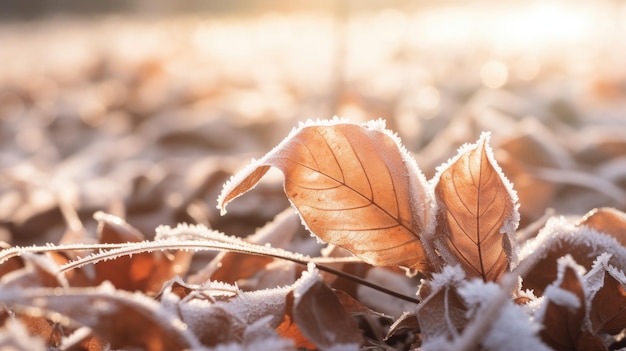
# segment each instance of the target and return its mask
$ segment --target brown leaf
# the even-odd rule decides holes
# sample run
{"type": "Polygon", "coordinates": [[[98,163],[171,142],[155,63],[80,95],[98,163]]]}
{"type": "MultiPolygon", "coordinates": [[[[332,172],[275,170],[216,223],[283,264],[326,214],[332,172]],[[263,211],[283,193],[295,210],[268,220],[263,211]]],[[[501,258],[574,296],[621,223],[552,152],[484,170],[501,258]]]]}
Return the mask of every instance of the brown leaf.
{"type": "Polygon", "coordinates": [[[437,221],[439,226],[435,239],[447,263],[452,264],[459,262],[469,276],[479,277],[486,281],[495,281],[507,270],[513,255],[511,245],[515,243],[510,236],[514,233],[519,217],[516,207],[516,197],[511,186],[501,173],[494,159],[488,143],[489,134],[483,134],[477,144],[465,147],[451,163],[441,170],[435,188],[435,194],[438,205],[437,221]]]}
{"type": "MultiPolygon", "coordinates": [[[[172,253],[156,251],[136,254],[131,257],[119,257],[113,260],[99,262],[95,267],[97,284],[108,281],[118,288],[130,291],[140,290],[144,292],[155,293],[159,292],[164,282],[176,275],[184,272],[188,268],[191,257],[190,252],[180,251],[172,253]]],[[[143,240],[144,236],[136,229],[117,217],[99,212],[93,216],[99,221],[98,234],[100,243],[115,243],[138,242],[143,240]]]]}
{"type": "Polygon", "coordinates": [[[359,345],[363,342],[362,335],[356,323],[345,311],[340,301],[331,289],[320,280],[318,280],[311,285],[296,288],[294,292],[294,306],[292,311],[293,319],[297,324],[300,331],[303,335],[320,349],[327,349],[339,344],[354,344],[359,345]]]}
{"type": "Polygon", "coordinates": [[[261,322],[274,333],[293,340],[299,348],[322,349],[338,344],[361,344],[361,333],[347,311],[344,310],[342,302],[327,285],[323,283],[317,270],[309,265],[309,270],[303,273],[301,278],[291,285],[278,288],[244,292],[232,285],[212,281],[196,286],[187,285],[178,278],[166,283],[160,298],[162,304],[167,310],[174,311],[204,345],[209,346],[230,343],[246,344],[249,340],[250,327],[261,322]]]}
{"type": "MultiPolygon", "coordinates": [[[[270,257],[231,252],[221,252],[210,263],[199,272],[189,278],[189,282],[194,283],[200,283],[209,279],[229,283],[235,283],[241,279],[247,279],[264,270],[265,266],[274,260],[270,257]]],[[[287,209],[276,216],[274,220],[258,230],[253,234],[246,237],[246,241],[257,244],[268,245],[275,247],[284,247],[293,237],[300,225],[298,217],[291,209],[287,209]]]]}
{"type": "Polygon", "coordinates": [[[405,312],[390,326],[386,336],[385,337],[385,341],[391,337],[396,334],[407,331],[413,331],[415,332],[420,330],[419,321],[415,313],[405,312]]]}
{"type": "Polygon", "coordinates": [[[624,246],[626,247],[626,213],[620,211],[614,208],[605,207],[605,208],[594,209],[586,214],[578,224],[579,225],[584,225],[591,228],[609,235],[613,237],[624,246]]]}
{"type": "Polygon", "coordinates": [[[465,278],[464,272],[457,266],[446,266],[441,274],[435,274],[432,281],[423,281],[419,291],[419,295],[422,301],[418,306],[416,314],[419,324],[421,328],[422,336],[425,341],[436,338],[444,338],[450,341],[460,334],[468,323],[467,310],[462,298],[458,292],[458,287],[465,278]]]}
{"type": "Polygon", "coordinates": [[[521,220],[520,226],[524,228],[526,223],[539,219],[545,212],[553,202],[558,190],[558,186],[552,182],[537,177],[515,158],[505,152],[498,150],[496,157],[504,173],[507,177],[515,186],[520,204],[524,204],[519,209],[521,220]]]}
{"type": "Polygon", "coordinates": [[[593,314],[592,319],[596,318],[602,326],[598,331],[616,334],[626,328],[626,291],[623,285],[610,275],[606,274],[604,282],[604,285],[595,296],[592,302],[592,308],[591,310],[593,314]]]}
{"type": "Polygon", "coordinates": [[[623,272],[609,264],[610,255],[604,254],[597,259],[592,269],[585,276],[589,293],[591,296],[591,307],[589,313],[589,317],[591,324],[592,332],[603,332],[611,334],[616,334],[622,331],[626,326],[626,277],[623,272]]]}
{"type": "Polygon", "coordinates": [[[317,349],[316,345],[314,344],[303,334],[298,325],[293,319],[292,311],[293,313],[294,296],[293,291],[286,295],[285,304],[285,313],[283,321],[276,327],[276,332],[282,337],[293,340],[295,347],[299,349],[306,349],[313,350],[317,349]]]}
{"type": "Polygon", "coordinates": [[[400,265],[423,270],[429,270],[425,250],[420,239],[425,227],[426,212],[428,208],[424,178],[397,139],[385,130],[382,122],[359,125],[335,122],[309,123],[295,130],[277,147],[261,159],[253,163],[232,178],[225,186],[218,200],[218,206],[225,214],[225,206],[232,200],[254,187],[272,166],[279,168],[285,174],[285,192],[310,230],[321,239],[345,248],[368,263],[385,266],[400,265]]]}
{"type": "Polygon", "coordinates": [[[140,294],[133,294],[120,290],[114,290],[109,283],[96,288],[68,288],[60,295],[56,289],[35,288],[19,290],[4,290],[0,300],[5,304],[14,308],[22,306],[35,308],[47,312],[56,312],[92,329],[99,336],[104,340],[110,343],[112,349],[139,347],[146,350],[155,351],[187,349],[197,344],[195,337],[171,314],[159,309],[159,303],[140,294]]]}
{"type": "Polygon", "coordinates": [[[68,285],[67,281],[64,276],[59,273],[59,268],[51,258],[47,256],[28,253],[23,253],[20,257],[24,264],[22,269],[12,271],[1,278],[0,282],[4,288],[49,287],[64,287],[68,285]]]}
{"type": "Polygon", "coordinates": [[[0,264],[0,277],[2,277],[7,274],[16,270],[23,268],[25,264],[24,265],[23,259],[19,256],[15,256],[0,264]]]}
{"type": "Polygon", "coordinates": [[[587,270],[591,269],[596,259],[603,253],[611,254],[610,262],[615,266],[621,266],[626,265],[626,248],[618,244],[609,236],[599,232],[590,230],[585,226],[576,226],[560,218],[551,218],[536,237],[526,242],[520,251],[520,260],[527,261],[531,268],[524,274],[522,283],[523,289],[533,289],[536,296],[541,296],[545,288],[557,278],[557,261],[560,257],[570,254],[576,262],[587,270]]]}
{"type": "Polygon", "coordinates": [[[363,315],[374,316],[383,318],[387,319],[391,319],[391,317],[379,312],[373,310],[368,307],[361,302],[350,295],[344,291],[340,290],[332,289],[335,295],[347,313],[352,316],[363,315]]]}
{"type": "Polygon", "coordinates": [[[581,280],[576,270],[576,263],[568,256],[559,260],[559,275],[557,279],[546,291],[546,304],[539,319],[543,326],[540,335],[543,341],[551,347],[557,350],[577,350],[580,345],[602,345],[599,339],[584,328],[587,308],[585,294],[581,280]]]}

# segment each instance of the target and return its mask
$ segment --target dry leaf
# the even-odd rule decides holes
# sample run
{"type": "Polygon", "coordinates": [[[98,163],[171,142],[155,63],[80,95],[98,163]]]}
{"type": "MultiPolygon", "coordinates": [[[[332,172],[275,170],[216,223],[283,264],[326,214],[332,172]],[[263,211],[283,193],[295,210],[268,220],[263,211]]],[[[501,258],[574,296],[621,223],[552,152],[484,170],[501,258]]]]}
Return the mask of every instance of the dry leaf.
{"type": "Polygon", "coordinates": [[[493,157],[491,149],[488,144],[489,134],[483,134],[477,144],[466,146],[459,151],[459,155],[448,163],[435,178],[435,192],[438,208],[437,218],[438,226],[435,239],[442,254],[448,264],[460,263],[469,276],[479,277],[486,281],[495,281],[509,268],[510,262],[515,257],[512,246],[515,242],[512,236],[520,219],[516,207],[517,197],[510,184],[502,174],[493,157]]]}
{"type": "Polygon", "coordinates": [[[333,289],[334,296],[336,296],[346,312],[351,316],[366,315],[379,317],[387,319],[391,319],[391,317],[379,312],[373,310],[368,307],[361,302],[350,295],[344,291],[340,290],[333,289]]]}
{"type": "Polygon", "coordinates": [[[390,326],[386,336],[385,337],[385,341],[394,335],[407,331],[419,331],[420,329],[419,321],[417,317],[414,313],[404,312],[399,318],[395,320],[393,324],[390,326]]]}
{"type": "Polygon", "coordinates": [[[609,235],[613,237],[624,246],[626,247],[626,213],[620,211],[614,208],[608,208],[601,208],[592,210],[585,215],[578,225],[584,225],[598,231],[609,235]]]}
{"type": "Polygon", "coordinates": [[[589,317],[596,321],[597,324],[602,326],[597,331],[612,334],[617,334],[626,328],[626,288],[608,273],[604,280],[604,286],[594,297],[591,310],[593,315],[589,317]]]}
{"type": "Polygon", "coordinates": [[[424,341],[427,342],[432,339],[443,338],[447,340],[452,340],[460,334],[468,322],[467,314],[467,310],[463,301],[457,290],[460,285],[465,279],[465,272],[458,266],[445,266],[442,272],[433,275],[433,281],[424,281],[420,287],[419,294],[422,300],[417,309],[416,313],[419,323],[424,341]]]}
{"type": "MultiPolygon", "coordinates": [[[[300,333],[302,326],[295,317],[294,309],[289,310],[290,306],[289,295],[298,291],[305,294],[307,289],[320,280],[319,272],[311,266],[308,271],[303,272],[302,277],[290,286],[246,292],[242,291],[235,286],[224,283],[210,281],[201,285],[193,286],[183,283],[178,278],[166,283],[160,298],[162,306],[167,310],[178,315],[182,321],[186,323],[188,329],[206,346],[215,346],[229,343],[246,344],[251,325],[262,322],[265,327],[271,330],[277,329],[278,333],[286,337],[292,337],[300,341],[302,345],[306,344],[309,334],[300,333]],[[296,322],[296,326],[291,325],[296,322]]],[[[315,305],[319,310],[328,308],[315,305]]],[[[321,314],[327,313],[323,311],[315,311],[321,314]]],[[[301,308],[306,308],[307,302],[301,308]]],[[[298,305],[295,300],[293,306],[298,305]]],[[[331,300],[330,306],[334,306],[331,300]]],[[[356,334],[360,336],[358,330],[356,334]]]]}
{"type": "Polygon", "coordinates": [[[106,283],[96,288],[68,288],[60,295],[56,289],[40,288],[2,290],[0,294],[0,301],[13,308],[23,307],[34,308],[44,312],[53,312],[57,313],[56,317],[64,316],[92,329],[96,334],[109,343],[112,349],[136,347],[151,351],[182,350],[198,345],[197,340],[186,327],[173,314],[169,314],[160,308],[158,303],[142,294],[133,294],[120,290],[115,290],[110,284],[106,283]]]}
{"type": "Polygon", "coordinates": [[[398,139],[384,128],[384,124],[381,120],[362,125],[357,125],[332,121],[305,124],[296,129],[279,145],[261,159],[254,162],[230,180],[225,186],[218,200],[218,206],[224,214],[226,205],[232,200],[254,187],[272,166],[279,168],[285,174],[285,192],[310,230],[321,239],[345,248],[368,263],[385,266],[401,265],[422,270],[429,270],[429,264],[420,237],[425,229],[425,220],[428,207],[424,178],[412,159],[400,144],[398,139]]]}
{"type": "MultiPolygon", "coordinates": [[[[583,350],[580,345],[593,345],[597,346],[603,345],[596,336],[586,329],[585,321],[587,310],[587,305],[585,293],[579,272],[582,268],[576,264],[570,256],[566,256],[558,260],[559,268],[557,280],[546,289],[545,294],[546,299],[543,306],[537,313],[537,318],[543,325],[540,335],[543,341],[555,350],[583,350]]],[[[607,348],[603,346],[600,350],[607,348]]]]}
{"type": "MultiPolygon", "coordinates": [[[[95,267],[97,284],[108,281],[118,288],[130,291],[137,290],[150,293],[155,293],[159,292],[164,282],[177,274],[181,274],[187,270],[191,257],[190,252],[180,251],[170,253],[157,251],[137,254],[130,257],[119,257],[114,260],[99,262],[95,267]]],[[[144,239],[143,235],[136,229],[117,217],[99,212],[93,216],[98,220],[98,235],[101,243],[115,243],[138,242],[144,239]]]]}
{"type": "Polygon", "coordinates": [[[496,154],[497,159],[504,173],[511,182],[515,185],[515,189],[518,195],[519,203],[524,205],[519,208],[521,220],[519,225],[523,228],[527,224],[540,218],[553,202],[558,189],[558,186],[552,182],[538,178],[529,170],[515,158],[505,152],[498,150],[496,154]]]}
{"type": "Polygon", "coordinates": [[[7,274],[14,271],[18,270],[24,267],[25,263],[24,263],[22,258],[18,256],[15,256],[0,264],[0,277],[2,277],[7,274]]]}
{"type": "Polygon", "coordinates": [[[330,349],[337,345],[354,345],[354,349],[358,351],[358,346],[363,343],[362,335],[355,321],[345,311],[339,299],[329,287],[319,280],[308,284],[296,287],[294,291],[294,304],[292,313],[293,319],[297,324],[302,334],[320,349],[330,349]]]}
{"type": "Polygon", "coordinates": [[[511,130],[511,135],[501,140],[498,145],[498,149],[505,151],[514,159],[524,166],[551,167],[564,169],[571,168],[575,165],[575,162],[565,148],[558,141],[547,127],[534,118],[525,118],[518,123],[515,130],[511,130]]]}
{"type": "Polygon", "coordinates": [[[24,253],[20,256],[25,266],[18,270],[13,271],[5,275],[0,279],[0,283],[6,288],[46,287],[67,287],[68,283],[64,276],[59,273],[59,268],[51,258],[43,255],[39,255],[28,253],[24,253]]]}
{"type": "Polygon", "coordinates": [[[585,281],[590,297],[590,304],[589,317],[591,324],[592,332],[603,332],[611,334],[617,334],[626,328],[626,276],[624,272],[613,266],[609,262],[611,254],[602,254],[596,261],[593,267],[585,276],[585,281]]]}
{"type": "Polygon", "coordinates": [[[524,289],[533,289],[536,296],[541,296],[545,288],[557,278],[557,261],[560,257],[570,254],[576,262],[587,270],[591,269],[597,257],[604,253],[611,253],[611,263],[616,266],[626,266],[626,249],[613,238],[584,226],[577,226],[567,222],[562,218],[551,218],[536,237],[527,241],[520,251],[520,260],[525,261],[532,267],[523,277],[522,285],[524,289]]]}
{"type": "MultiPolygon", "coordinates": [[[[263,273],[265,266],[274,260],[270,257],[231,252],[221,252],[206,266],[199,272],[189,278],[189,282],[194,283],[199,283],[209,279],[229,283],[235,283],[239,280],[249,278],[260,272],[263,273]]],[[[293,237],[300,224],[298,218],[291,209],[287,209],[276,216],[274,220],[270,222],[245,239],[246,241],[257,244],[275,247],[284,247],[293,237]]]]}
{"type": "Polygon", "coordinates": [[[302,349],[314,350],[318,348],[303,334],[298,325],[294,320],[293,316],[294,296],[293,292],[291,292],[286,296],[285,309],[286,309],[283,321],[276,328],[277,333],[282,337],[293,340],[295,348],[302,349]]]}

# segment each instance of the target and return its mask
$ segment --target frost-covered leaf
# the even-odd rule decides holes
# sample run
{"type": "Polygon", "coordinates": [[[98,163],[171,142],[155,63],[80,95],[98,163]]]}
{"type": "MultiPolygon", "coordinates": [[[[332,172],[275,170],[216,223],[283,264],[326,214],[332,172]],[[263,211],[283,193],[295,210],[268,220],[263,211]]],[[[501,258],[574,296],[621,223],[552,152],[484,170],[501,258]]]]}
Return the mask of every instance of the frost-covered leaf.
{"type": "Polygon", "coordinates": [[[362,125],[349,124],[338,120],[306,123],[294,130],[283,142],[259,160],[255,161],[227,182],[218,200],[218,206],[224,214],[227,203],[254,187],[272,166],[280,169],[285,175],[285,192],[310,230],[322,240],[344,247],[357,256],[372,264],[386,266],[400,265],[428,271],[428,259],[420,237],[428,224],[427,212],[429,207],[425,179],[408,153],[401,145],[398,139],[387,130],[381,120],[362,125]]]}
{"type": "Polygon", "coordinates": [[[206,284],[193,286],[175,280],[167,283],[160,295],[161,303],[166,310],[176,313],[194,335],[206,346],[216,346],[220,344],[235,343],[241,343],[247,326],[267,315],[273,315],[272,320],[267,323],[277,324],[276,320],[284,313],[282,304],[287,291],[278,290],[271,292],[266,292],[266,299],[259,298],[242,292],[235,286],[219,282],[207,282],[206,284]]]}
{"type": "MultiPolygon", "coordinates": [[[[161,289],[163,283],[177,274],[183,274],[188,268],[191,257],[189,252],[179,250],[172,253],[158,252],[143,252],[129,257],[119,257],[114,260],[102,261],[95,265],[96,279],[96,284],[108,281],[118,288],[133,291],[137,290],[146,292],[155,293],[161,289]]],[[[120,218],[98,211],[94,216],[98,222],[98,235],[100,243],[119,243],[140,242],[144,240],[144,235],[120,218]]]]}
{"type": "Polygon", "coordinates": [[[593,211],[588,212],[578,224],[587,226],[596,230],[614,237],[621,245],[626,247],[626,213],[625,213],[614,208],[609,208],[605,207],[592,210],[593,211]]]}
{"type": "Polygon", "coordinates": [[[97,212],[94,214],[94,218],[98,223],[98,239],[100,243],[115,243],[136,242],[144,240],[144,235],[121,218],[101,212],[97,212]]]}
{"type": "Polygon", "coordinates": [[[593,349],[602,350],[606,348],[599,338],[591,333],[586,319],[588,306],[586,300],[586,294],[581,275],[584,271],[584,267],[578,266],[570,255],[558,260],[558,270],[557,279],[545,289],[543,304],[534,316],[538,322],[543,324],[543,328],[540,332],[542,340],[552,348],[558,350],[585,350],[582,345],[595,347],[593,349]]]}
{"type": "MultiPolygon", "coordinates": [[[[485,350],[542,350],[546,351],[551,350],[537,337],[540,326],[534,323],[521,307],[517,305],[511,300],[507,300],[501,307],[491,324],[490,328],[480,337],[478,344],[485,350]]],[[[467,319],[474,321],[483,317],[488,306],[493,303],[502,292],[502,288],[492,282],[484,282],[478,279],[464,282],[458,289],[458,293],[463,299],[468,310],[467,319]]]]}
{"type": "Polygon", "coordinates": [[[610,254],[603,254],[598,259],[590,271],[584,276],[589,292],[589,302],[590,306],[589,315],[592,332],[605,332],[611,334],[616,334],[626,328],[626,277],[623,271],[609,264],[610,254]]]}
{"type": "Polygon", "coordinates": [[[416,313],[421,329],[423,339],[425,343],[435,340],[446,340],[450,341],[457,337],[466,325],[468,321],[466,314],[467,310],[460,295],[457,290],[465,278],[465,271],[459,266],[448,266],[444,267],[441,273],[434,274],[432,281],[423,281],[420,287],[419,294],[423,301],[418,305],[416,313]]]}
{"type": "MultiPolygon", "coordinates": [[[[270,289],[252,291],[246,292],[239,290],[236,286],[224,283],[211,281],[201,285],[191,285],[183,283],[178,279],[168,282],[160,296],[161,303],[165,310],[178,314],[180,318],[204,345],[213,347],[230,344],[245,344],[249,327],[261,321],[271,330],[276,330],[281,336],[297,338],[304,335],[299,332],[302,326],[295,316],[299,313],[294,312],[297,305],[295,298],[290,304],[289,295],[297,297],[296,290],[304,293],[320,279],[319,272],[311,267],[308,271],[303,272],[302,276],[292,285],[270,289]],[[290,323],[297,323],[294,327],[290,329],[290,323]]],[[[323,315],[326,311],[317,311],[323,315]]],[[[315,308],[322,308],[318,304],[315,308]]]]}
{"type": "Polygon", "coordinates": [[[0,279],[0,283],[5,288],[48,287],[67,287],[68,283],[64,276],[59,273],[59,266],[47,256],[28,253],[24,253],[21,257],[25,266],[19,270],[15,270],[5,275],[0,279]]]}
{"type": "Polygon", "coordinates": [[[577,226],[568,222],[562,218],[551,218],[536,237],[527,241],[520,251],[520,261],[524,261],[532,267],[523,277],[523,289],[533,289],[536,296],[541,296],[545,288],[557,278],[557,259],[568,254],[572,256],[576,262],[587,270],[591,268],[597,257],[604,253],[611,253],[611,263],[615,266],[622,267],[626,266],[626,249],[612,237],[585,226],[577,226]]]}
{"type": "MultiPolygon", "coordinates": [[[[96,288],[73,288],[65,289],[61,295],[57,289],[39,288],[3,290],[0,294],[0,302],[13,309],[35,310],[41,313],[56,313],[56,318],[64,317],[90,328],[114,349],[137,347],[152,351],[169,350],[180,350],[198,346],[196,338],[176,316],[160,309],[158,303],[142,294],[138,293],[134,294],[120,290],[116,290],[108,283],[96,288]]],[[[69,320],[60,318],[64,322],[69,320]]]]}
{"type": "Polygon", "coordinates": [[[489,134],[483,134],[476,144],[466,145],[459,150],[459,154],[440,170],[433,180],[438,208],[437,217],[438,225],[434,239],[448,265],[459,263],[470,277],[479,277],[486,281],[495,281],[504,273],[515,260],[515,242],[513,236],[519,220],[519,214],[516,207],[517,197],[511,185],[503,175],[493,157],[492,151],[488,144],[489,134]]]}
{"type": "MultiPolygon", "coordinates": [[[[246,279],[251,277],[260,272],[263,272],[266,265],[273,261],[271,257],[232,252],[221,252],[210,263],[199,272],[190,277],[189,281],[199,283],[210,279],[230,283],[234,283],[241,279],[246,279]]],[[[268,223],[253,234],[244,239],[251,243],[273,247],[284,247],[293,237],[300,224],[298,219],[291,209],[287,209],[275,217],[273,221],[268,223]]]]}
{"type": "Polygon", "coordinates": [[[361,333],[356,323],[345,310],[340,301],[330,288],[319,279],[308,283],[297,286],[294,290],[294,304],[291,314],[303,335],[320,349],[331,349],[339,345],[344,345],[342,349],[349,349],[358,350],[363,341],[361,333]]]}

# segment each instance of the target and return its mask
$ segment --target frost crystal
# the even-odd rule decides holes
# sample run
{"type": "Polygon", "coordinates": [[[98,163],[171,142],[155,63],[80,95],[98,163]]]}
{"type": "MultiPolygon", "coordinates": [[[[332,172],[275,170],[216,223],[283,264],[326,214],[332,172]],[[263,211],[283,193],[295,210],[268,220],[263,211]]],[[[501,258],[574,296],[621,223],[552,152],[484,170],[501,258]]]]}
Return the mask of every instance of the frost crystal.
{"type": "MultiPolygon", "coordinates": [[[[525,312],[523,308],[515,304],[508,299],[501,309],[495,320],[486,334],[481,339],[480,344],[487,350],[550,350],[537,336],[540,326],[534,323],[531,319],[525,312]]],[[[501,292],[500,286],[492,282],[484,282],[478,279],[473,279],[462,284],[458,289],[459,294],[463,297],[468,308],[468,319],[473,320],[480,317],[482,312],[501,292]]]]}

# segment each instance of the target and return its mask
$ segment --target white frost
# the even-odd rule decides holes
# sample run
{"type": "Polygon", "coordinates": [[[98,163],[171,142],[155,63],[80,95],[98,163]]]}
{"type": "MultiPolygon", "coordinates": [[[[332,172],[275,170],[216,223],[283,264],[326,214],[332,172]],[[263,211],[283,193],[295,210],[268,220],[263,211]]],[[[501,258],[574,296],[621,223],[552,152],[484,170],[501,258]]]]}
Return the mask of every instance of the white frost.
{"type": "MultiPolygon", "coordinates": [[[[523,308],[517,305],[510,300],[507,300],[485,335],[481,339],[479,344],[487,350],[550,350],[537,336],[540,326],[533,321],[523,308]]],[[[481,314],[494,299],[501,293],[501,287],[493,282],[484,282],[478,279],[464,282],[458,289],[459,294],[463,297],[468,308],[468,316],[469,320],[474,320],[480,318],[481,314]]]]}
{"type": "Polygon", "coordinates": [[[553,217],[548,220],[546,224],[540,231],[536,237],[527,241],[522,247],[519,254],[520,260],[524,260],[533,265],[546,257],[551,250],[555,250],[564,247],[573,247],[582,246],[590,248],[590,258],[594,259],[604,253],[608,253],[612,255],[611,260],[613,264],[619,267],[626,267],[626,247],[622,246],[616,239],[606,234],[597,231],[586,226],[578,226],[569,222],[563,217],[553,217]]]}
{"type": "Polygon", "coordinates": [[[465,278],[465,271],[458,265],[450,266],[452,265],[445,265],[441,273],[435,273],[430,284],[432,291],[435,292],[446,286],[457,286],[464,282],[465,278]]]}
{"type": "MultiPolygon", "coordinates": [[[[543,298],[543,303],[540,305],[535,314],[535,319],[543,324],[547,308],[550,303],[565,307],[572,312],[581,307],[583,302],[573,292],[562,289],[560,286],[563,282],[566,269],[569,268],[575,271],[578,278],[581,282],[583,281],[582,276],[585,272],[584,267],[578,265],[570,255],[567,255],[558,259],[557,274],[557,279],[544,290],[543,298]]],[[[584,299],[588,294],[585,285],[582,284],[584,299]]]]}

